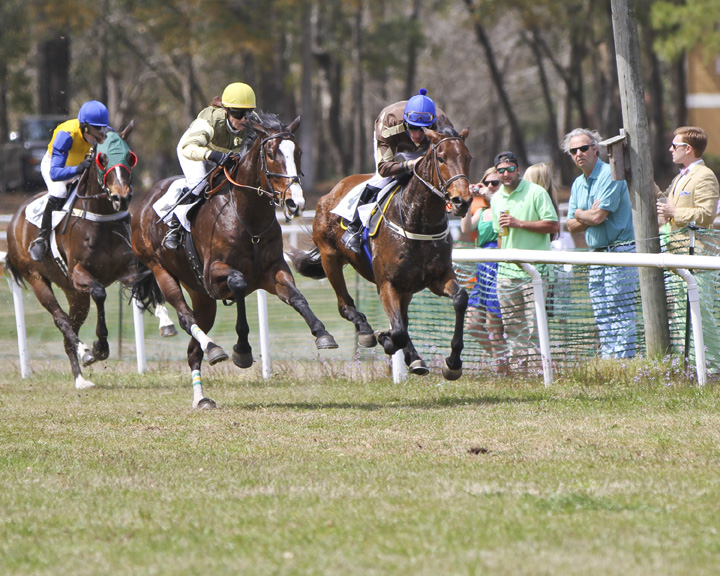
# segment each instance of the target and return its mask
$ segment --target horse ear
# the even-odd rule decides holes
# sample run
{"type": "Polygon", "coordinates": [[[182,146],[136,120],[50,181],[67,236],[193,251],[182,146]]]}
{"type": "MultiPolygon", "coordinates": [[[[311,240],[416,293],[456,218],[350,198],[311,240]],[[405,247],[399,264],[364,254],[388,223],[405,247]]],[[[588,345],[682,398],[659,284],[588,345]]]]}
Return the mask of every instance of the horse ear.
{"type": "Polygon", "coordinates": [[[425,127],[424,130],[425,134],[430,141],[434,144],[440,141],[443,137],[441,134],[436,131],[432,130],[431,128],[425,127]]]}
{"type": "Polygon", "coordinates": [[[289,126],[288,124],[287,130],[292,133],[293,133],[297,130],[300,125],[301,121],[301,116],[298,116],[289,126]]]}
{"type": "Polygon", "coordinates": [[[125,140],[127,136],[131,133],[134,127],[134,120],[131,120],[129,123],[119,134],[122,139],[125,140]]]}
{"type": "Polygon", "coordinates": [[[469,134],[469,127],[464,128],[459,134],[459,135],[463,140],[467,140],[466,139],[469,134]]]}

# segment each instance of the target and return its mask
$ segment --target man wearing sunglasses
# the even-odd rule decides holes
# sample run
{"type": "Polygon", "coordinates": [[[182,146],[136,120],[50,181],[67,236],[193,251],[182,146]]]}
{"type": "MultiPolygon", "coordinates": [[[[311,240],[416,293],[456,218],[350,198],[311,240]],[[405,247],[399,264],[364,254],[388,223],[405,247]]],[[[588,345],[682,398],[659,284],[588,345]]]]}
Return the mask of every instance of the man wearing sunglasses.
{"type": "MultiPolygon", "coordinates": [[[[569,154],[582,173],[573,183],[569,202],[567,226],[571,233],[584,232],[587,246],[594,251],[603,252],[635,252],[634,232],[628,187],[626,181],[613,181],[610,166],[598,157],[598,147],[601,137],[596,131],[579,128],[567,134],[562,143],[562,149],[569,154]]],[[[638,283],[638,268],[617,266],[590,266],[589,271],[589,293],[599,334],[601,358],[630,358],[636,355],[635,303],[638,283]]]]}
{"type": "Polygon", "coordinates": [[[665,194],[666,202],[658,202],[657,211],[661,224],[669,223],[669,231],[675,231],[692,222],[703,228],[711,228],[716,215],[720,190],[717,178],[713,171],[707,167],[701,157],[707,147],[708,137],[702,128],[690,126],[676,128],[670,149],[673,163],[681,165],[681,171],[673,180],[665,194]]]}
{"type": "Polygon", "coordinates": [[[370,180],[350,191],[345,199],[333,212],[349,219],[350,223],[342,238],[343,244],[353,252],[360,253],[362,244],[361,233],[365,217],[369,211],[361,209],[377,199],[378,193],[392,182],[411,175],[415,165],[430,147],[425,132],[426,127],[437,130],[447,127],[454,132],[453,125],[444,113],[427,94],[426,89],[422,88],[419,92],[408,100],[395,103],[384,108],[376,119],[374,127],[374,155],[376,166],[376,173],[370,180]]]}
{"type": "MultiPolygon", "coordinates": [[[[207,174],[217,166],[225,165],[231,162],[231,155],[239,151],[244,141],[251,133],[243,122],[246,117],[252,116],[259,120],[254,114],[256,99],[253,89],[245,83],[237,82],[228,85],[220,98],[215,97],[211,105],[201,111],[180,139],[177,149],[177,153],[186,181],[176,208],[186,212],[202,199],[201,193],[205,190],[207,174]]],[[[169,229],[162,244],[171,251],[179,248],[181,236],[181,224],[175,211],[168,223],[169,229]]]]}
{"type": "MultiPolygon", "coordinates": [[[[499,235],[500,249],[550,250],[551,235],[559,232],[558,216],[548,192],[540,186],[521,179],[517,157],[512,151],[504,151],[495,156],[494,163],[502,187],[491,199],[494,229],[499,235]]],[[[534,315],[534,298],[532,286],[526,273],[515,264],[502,262],[498,264],[497,291],[509,354],[509,366],[523,370],[529,367],[528,356],[535,353],[537,346],[537,333],[534,315]]]]}
{"type": "Polygon", "coordinates": [[[35,261],[41,261],[47,252],[49,234],[52,228],[52,213],[61,209],[70,193],[70,186],[91,164],[91,159],[86,157],[95,145],[104,142],[109,128],[109,116],[107,108],[103,103],[93,100],[84,103],[79,110],[77,118],[66,121],[57,126],[48,145],[48,149],[41,162],[41,172],[48,191],[48,195],[38,236],[28,247],[30,257],[35,261]]]}

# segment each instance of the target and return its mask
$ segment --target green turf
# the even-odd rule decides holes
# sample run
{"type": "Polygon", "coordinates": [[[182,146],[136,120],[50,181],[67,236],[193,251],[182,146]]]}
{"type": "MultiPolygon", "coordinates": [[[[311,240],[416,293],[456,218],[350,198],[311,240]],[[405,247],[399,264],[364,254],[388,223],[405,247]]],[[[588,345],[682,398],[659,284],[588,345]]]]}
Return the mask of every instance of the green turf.
{"type": "Polygon", "coordinates": [[[76,393],[62,361],[23,380],[9,369],[0,378],[0,574],[338,574],[347,575],[398,574],[564,574],[716,574],[720,555],[718,511],[720,507],[720,394],[716,385],[697,389],[665,369],[632,363],[622,370],[609,363],[566,376],[547,390],[538,379],[518,381],[464,377],[451,384],[432,376],[392,384],[383,361],[360,367],[351,362],[275,363],[275,378],[263,382],[255,368],[245,372],[224,365],[204,370],[206,393],[219,403],[216,411],[192,411],[188,371],[179,361],[139,377],[122,362],[86,371],[89,378],[101,384],[97,389],[76,393]]]}

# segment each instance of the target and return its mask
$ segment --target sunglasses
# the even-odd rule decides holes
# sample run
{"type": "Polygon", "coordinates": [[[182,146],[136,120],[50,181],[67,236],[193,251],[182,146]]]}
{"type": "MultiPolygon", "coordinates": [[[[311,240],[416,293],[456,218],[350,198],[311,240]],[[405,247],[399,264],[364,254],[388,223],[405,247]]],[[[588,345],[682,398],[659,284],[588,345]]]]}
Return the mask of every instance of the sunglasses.
{"type": "Polygon", "coordinates": [[[499,174],[503,174],[506,172],[513,173],[517,170],[517,166],[508,166],[510,167],[502,168],[496,168],[496,169],[499,174]]]}
{"type": "Polygon", "coordinates": [[[569,150],[570,154],[574,156],[575,155],[579,152],[583,152],[584,153],[588,151],[593,145],[584,145],[579,147],[571,148],[569,150]]]}
{"type": "Polygon", "coordinates": [[[674,149],[672,150],[677,150],[678,147],[683,146],[688,146],[688,144],[686,143],[677,143],[673,142],[672,141],[671,146],[674,149]]]}
{"type": "Polygon", "coordinates": [[[230,108],[226,108],[229,115],[234,118],[240,120],[244,118],[253,111],[249,109],[230,108]]]}
{"type": "Polygon", "coordinates": [[[498,180],[486,180],[482,183],[486,186],[498,186],[500,183],[500,181],[498,180]]]}

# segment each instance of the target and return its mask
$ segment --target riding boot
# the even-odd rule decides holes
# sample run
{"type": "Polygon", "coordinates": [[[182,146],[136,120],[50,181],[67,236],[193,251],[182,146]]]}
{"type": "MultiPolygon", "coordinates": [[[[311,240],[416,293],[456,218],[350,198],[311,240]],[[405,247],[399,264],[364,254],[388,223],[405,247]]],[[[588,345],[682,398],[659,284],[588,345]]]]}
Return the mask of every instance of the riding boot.
{"type": "Polygon", "coordinates": [[[362,228],[363,228],[358,209],[357,208],[370,202],[375,199],[380,190],[379,188],[373,186],[367,185],[361,194],[353,219],[348,225],[341,239],[343,243],[347,248],[355,253],[360,253],[362,248],[362,228]]]}
{"type": "Polygon", "coordinates": [[[41,262],[48,250],[48,238],[52,228],[52,212],[58,210],[64,205],[66,199],[52,196],[48,196],[48,198],[43,215],[39,232],[35,240],[32,241],[28,248],[29,255],[33,261],[41,262]]]}
{"type": "MultiPolygon", "coordinates": [[[[176,250],[179,248],[182,234],[181,224],[176,214],[175,212],[167,223],[169,229],[163,240],[163,246],[170,250],[176,250]]],[[[180,200],[176,206],[189,204],[198,199],[194,194],[188,193],[188,189],[184,188],[182,191],[180,200]]]]}

